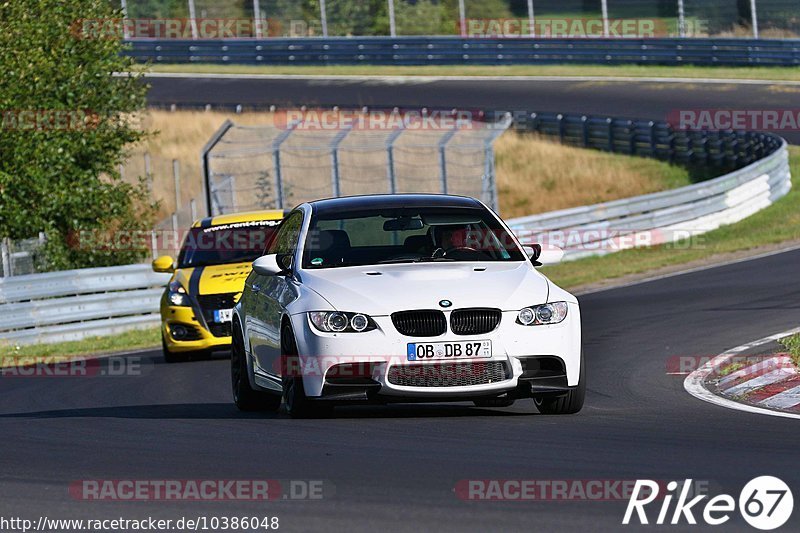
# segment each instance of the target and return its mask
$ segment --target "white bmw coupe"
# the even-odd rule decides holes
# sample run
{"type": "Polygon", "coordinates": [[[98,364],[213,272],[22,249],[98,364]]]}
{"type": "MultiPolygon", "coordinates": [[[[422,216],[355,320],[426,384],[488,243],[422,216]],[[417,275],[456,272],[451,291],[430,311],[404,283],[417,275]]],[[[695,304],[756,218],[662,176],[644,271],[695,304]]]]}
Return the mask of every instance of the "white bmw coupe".
{"type": "Polygon", "coordinates": [[[516,399],[533,398],[540,414],[576,414],[583,405],[586,385],[581,345],[580,311],[576,298],[551,282],[534,267],[561,259],[561,250],[544,250],[539,246],[523,247],[502,220],[484,204],[472,198],[426,194],[395,194],[336,198],[304,203],[288,214],[263,256],[256,260],[233,313],[231,372],[234,401],[241,410],[278,410],[282,398],[291,417],[321,416],[341,404],[429,401],[471,401],[480,406],[510,406],[516,399]]]}

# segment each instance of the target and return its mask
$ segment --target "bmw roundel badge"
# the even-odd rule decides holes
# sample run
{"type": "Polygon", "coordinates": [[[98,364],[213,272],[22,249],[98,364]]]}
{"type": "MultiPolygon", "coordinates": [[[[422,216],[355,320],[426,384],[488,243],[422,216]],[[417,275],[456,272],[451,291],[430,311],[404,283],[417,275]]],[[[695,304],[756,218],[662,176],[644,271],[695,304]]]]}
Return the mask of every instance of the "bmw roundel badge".
{"type": "Polygon", "coordinates": [[[448,308],[452,306],[452,302],[449,300],[441,300],[439,303],[440,306],[444,308],[448,308]]]}

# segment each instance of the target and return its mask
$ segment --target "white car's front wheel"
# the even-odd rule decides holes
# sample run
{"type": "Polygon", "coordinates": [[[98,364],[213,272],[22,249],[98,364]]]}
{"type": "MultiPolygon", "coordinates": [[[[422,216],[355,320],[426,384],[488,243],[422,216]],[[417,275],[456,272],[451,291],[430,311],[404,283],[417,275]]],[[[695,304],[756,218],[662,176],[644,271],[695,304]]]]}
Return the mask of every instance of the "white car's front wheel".
{"type": "Polygon", "coordinates": [[[568,414],[574,414],[579,412],[582,408],[585,400],[586,384],[585,366],[584,362],[583,351],[581,353],[579,381],[577,386],[569,391],[566,395],[556,396],[556,397],[545,395],[534,396],[534,403],[541,414],[551,415],[568,414]]]}
{"type": "Polygon", "coordinates": [[[306,396],[302,377],[302,372],[295,338],[291,327],[287,324],[282,328],[281,339],[281,352],[284,359],[282,384],[283,388],[283,397],[287,413],[293,418],[314,418],[328,416],[332,411],[332,406],[317,400],[311,400],[306,396]]]}
{"type": "Polygon", "coordinates": [[[262,391],[254,390],[249,382],[247,362],[243,338],[238,324],[233,322],[231,353],[231,379],[234,402],[240,411],[278,411],[281,401],[281,396],[262,391]]]}

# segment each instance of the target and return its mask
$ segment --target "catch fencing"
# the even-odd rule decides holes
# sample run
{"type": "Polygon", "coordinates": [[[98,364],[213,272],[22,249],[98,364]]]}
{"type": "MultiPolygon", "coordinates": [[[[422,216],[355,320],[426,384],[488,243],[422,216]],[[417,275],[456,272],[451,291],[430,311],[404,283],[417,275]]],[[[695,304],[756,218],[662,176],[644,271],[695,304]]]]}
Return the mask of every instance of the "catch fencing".
{"type": "Polygon", "coordinates": [[[369,128],[372,110],[352,115],[338,110],[320,111],[338,117],[346,115],[351,119],[328,129],[318,127],[319,122],[310,123],[309,117],[320,115],[316,112],[302,113],[298,120],[275,119],[272,124],[261,126],[242,126],[226,121],[206,146],[202,155],[204,167],[208,211],[211,215],[259,209],[288,209],[300,203],[321,198],[378,193],[426,192],[458,194],[480,198],[489,205],[497,207],[497,199],[493,143],[512,123],[509,115],[501,115],[493,122],[459,121],[446,112],[427,122],[422,112],[413,119],[394,110],[380,114],[382,127],[369,128]],[[366,128],[357,127],[358,117],[365,118],[366,128]]]}
{"type": "MultiPolygon", "coordinates": [[[[475,35],[476,31],[499,31],[493,27],[510,22],[505,34],[510,36],[543,35],[560,29],[576,36],[587,29],[601,35],[615,35],[614,25],[620,21],[644,21],[653,24],[655,36],[720,36],[785,38],[798,35],[800,31],[796,0],[547,0],[509,1],[463,0],[455,1],[429,0],[387,0],[366,2],[362,0],[278,1],[161,0],[157,2],[121,1],[116,4],[130,20],[168,19],[182,22],[172,27],[161,26],[161,33],[168,31],[199,40],[221,33],[241,37],[300,37],[432,35],[475,35]],[[235,28],[210,24],[219,20],[236,21],[235,28]],[[494,23],[482,30],[481,23],[494,23]]],[[[131,26],[127,33],[131,38],[154,34],[153,25],[131,26]]]]}

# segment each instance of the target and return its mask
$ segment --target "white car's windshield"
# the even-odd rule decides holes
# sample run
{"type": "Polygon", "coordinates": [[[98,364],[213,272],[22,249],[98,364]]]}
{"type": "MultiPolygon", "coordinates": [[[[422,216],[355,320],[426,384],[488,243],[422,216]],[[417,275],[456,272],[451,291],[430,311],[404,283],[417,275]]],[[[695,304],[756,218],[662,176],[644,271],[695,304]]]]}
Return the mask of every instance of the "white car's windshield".
{"type": "Polygon", "coordinates": [[[512,237],[490,212],[482,209],[451,207],[416,207],[404,208],[328,212],[312,216],[310,227],[304,246],[303,267],[308,269],[398,263],[453,261],[524,261],[525,257],[516,245],[512,237]]]}

